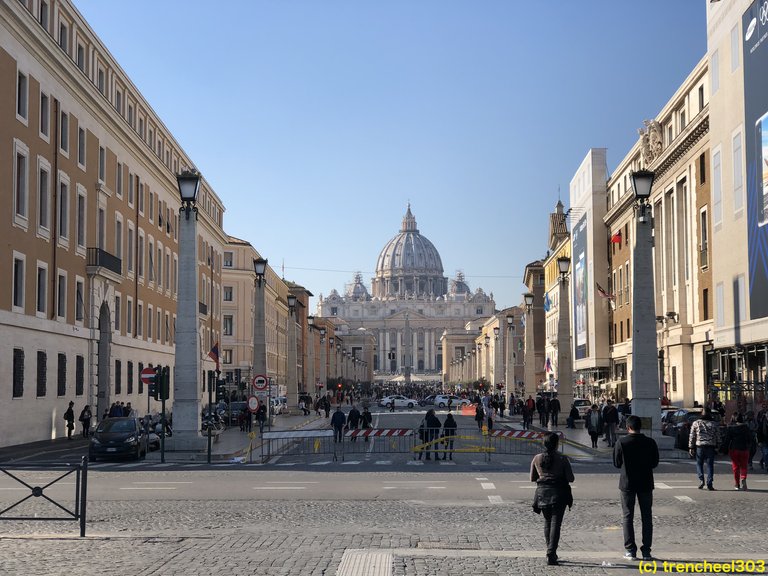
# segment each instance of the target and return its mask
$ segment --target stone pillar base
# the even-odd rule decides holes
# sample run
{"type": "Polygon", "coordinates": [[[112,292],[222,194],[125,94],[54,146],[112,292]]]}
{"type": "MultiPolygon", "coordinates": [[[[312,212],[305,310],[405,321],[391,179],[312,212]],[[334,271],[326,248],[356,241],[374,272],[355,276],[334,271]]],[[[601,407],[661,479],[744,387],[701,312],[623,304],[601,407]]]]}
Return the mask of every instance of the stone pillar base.
{"type": "Polygon", "coordinates": [[[175,431],[172,436],[165,438],[165,450],[173,452],[180,451],[188,452],[193,451],[202,451],[207,450],[207,438],[203,437],[198,434],[193,434],[175,431]]]}

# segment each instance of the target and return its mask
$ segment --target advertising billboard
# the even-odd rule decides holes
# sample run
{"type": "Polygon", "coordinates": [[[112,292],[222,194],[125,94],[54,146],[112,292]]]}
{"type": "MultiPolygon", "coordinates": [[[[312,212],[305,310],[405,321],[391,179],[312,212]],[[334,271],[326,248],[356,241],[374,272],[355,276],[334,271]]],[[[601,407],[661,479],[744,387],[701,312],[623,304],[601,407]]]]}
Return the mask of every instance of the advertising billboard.
{"type": "Polygon", "coordinates": [[[754,319],[768,317],[768,73],[768,0],[755,0],[742,17],[743,64],[745,109],[745,135],[748,217],[747,221],[750,280],[750,317],[754,319]]]}
{"type": "Polygon", "coordinates": [[[575,359],[582,359],[588,356],[588,277],[587,263],[588,259],[587,248],[587,218],[586,213],[573,229],[572,238],[572,266],[573,330],[575,349],[575,359]]]}

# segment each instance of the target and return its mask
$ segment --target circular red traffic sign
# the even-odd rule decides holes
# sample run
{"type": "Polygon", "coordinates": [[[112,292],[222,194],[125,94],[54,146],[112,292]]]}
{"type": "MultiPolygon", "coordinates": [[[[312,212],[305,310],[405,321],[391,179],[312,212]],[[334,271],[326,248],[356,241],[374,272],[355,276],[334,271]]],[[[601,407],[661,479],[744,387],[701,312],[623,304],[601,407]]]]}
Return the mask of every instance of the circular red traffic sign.
{"type": "Polygon", "coordinates": [[[268,383],[267,377],[263,375],[255,375],[252,380],[252,386],[255,391],[262,391],[267,389],[268,383]]]}
{"type": "Polygon", "coordinates": [[[248,401],[248,409],[251,413],[255,413],[258,411],[259,405],[259,401],[257,397],[255,396],[249,396],[248,401]]]}
{"type": "Polygon", "coordinates": [[[141,379],[144,384],[148,385],[154,383],[155,379],[155,368],[147,367],[142,370],[140,374],[141,379]]]}

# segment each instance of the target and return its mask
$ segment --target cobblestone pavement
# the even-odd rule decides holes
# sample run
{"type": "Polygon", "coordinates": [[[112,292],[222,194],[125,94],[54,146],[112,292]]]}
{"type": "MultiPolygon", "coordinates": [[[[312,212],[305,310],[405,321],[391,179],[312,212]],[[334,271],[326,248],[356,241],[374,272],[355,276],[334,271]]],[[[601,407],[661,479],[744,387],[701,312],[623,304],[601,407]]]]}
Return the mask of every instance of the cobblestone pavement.
{"type": "MultiPolygon", "coordinates": [[[[494,505],[476,500],[457,502],[410,500],[368,501],[315,501],[303,499],[244,501],[141,500],[92,502],[89,509],[88,536],[83,539],[72,536],[78,532],[75,523],[7,522],[0,525],[0,574],[16,575],[103,574],[147,576],[166,575],[257,574],[267,576],[392,574],[398,576],[425,576],[539,574],[638,574],[637,565],[621,561],[622,547],[619,506],[613,492],[604,499],[577,502],[573,510],[567,513],[559,555],[566,562],[560,567],[545,567],[541,520],[523,500],[494,505]],[[363,555],[381,551],[391,553],[391,563],[384,572],[339,570],[345,551],[359,551],[363,555]]],[[[768,557],[764,527],[768,525],[768,506],[754,506],[755,500],[722,500],[703,507],[687,507],[673,496],[661,496],[656,492],[654,554],[661,559],[688,560],[768,557]]]]}

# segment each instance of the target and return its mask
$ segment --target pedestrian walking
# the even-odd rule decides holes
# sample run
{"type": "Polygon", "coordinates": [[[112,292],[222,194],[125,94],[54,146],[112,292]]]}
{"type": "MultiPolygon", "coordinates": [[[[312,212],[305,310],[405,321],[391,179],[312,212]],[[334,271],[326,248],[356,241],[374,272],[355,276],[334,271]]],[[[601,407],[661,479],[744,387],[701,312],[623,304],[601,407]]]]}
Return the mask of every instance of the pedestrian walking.
{"type": "Polygon", "coordinates": [[[453,416],[450,412],[446,417],[446,419],[443,425],[443,433],[444,439],[443,441],[444,447],[442,460],[446,460],[446,453],[449,457],[449,460],[452,460],[454,445],[454,438],[456,434],[457,424],[453,416]]]}
{"type": "Polygon", "coordinates": [[[68,407],[63,416],[63,417],[66,422],[67,434],[67,438],[72,441],[72,435],[74,427],[74,422],[75,418],[73,409],[74,403],[73,401],[70,401],[68,407]]]}
{"type": "Polygon", "coordinates": [[[89,405],[85,405],[81,412],[79,416],[79,420],[82,425],[82,436],[85,438],[89,437],[92,415],[89,405]]]}
{"type": "MultiPolygon", "coordinates": [[[[267,419],[267,406],[262,402],[259,406],[257,410],[256,415],[259,426],[259,434],[263,436],[264,426],[267,419]]],[[[248,417],[246,421],[246,429],[249,429],[250,417],[248,417]]]]}
{"type": "Polygon", "coordinates": [[[539,396],[536,400],[535,405],[537,411],[539,415],[539,425],[545,427],[546,427],[547,423],[547,418],[545,405],[545,401],[543,397],[539,396]]]}
{"type": "Polygon", "coordinates": [[[395,412],[396,404],[395,405],[395,400],[393,397],[390,401],[389,412],[395,412]]]}
{"type": "Polygon", "coordinates": [[[325,417],[326,419],[330,418],[330,412],[331,406],[330,399],[326,395],[322,400],[322,406],[325,413],[325,417]]]}
{"type": "Polygon", "coordinates": [[[636,500],[640,509],[642,529],[642,543],[640,550],[644,561],[654,560],[651,554],[653,533],[652,516],[652,505],[654,484],[653,469],[657,467],[659,462],[658,446],[654,440],[641,433],[642,422],[638,416],[628,416],[626,423],[628,434],[615,444],[613,456],[614,466],[621,469],[619,484],[623,517],[622,525],[624,538],[624,559],[637,560],[637,548],[634,529],[634,510],[636,500]]]}
{"type": "MultiPolygon", "coordinates": [[[[353,405],[347,417],[347,421],[348,429],[351,431],[357,430],[361,419],[361,414],[357,408],[357,406],[353,405]]],[[[356,442],[357,437],[354,433],[349,441],[356,442]]]]}
{"type": "Polygon", "coordinates": [[[344,427],[346,423],[346,417],[343,411],[342,412],[341,404],[338,404],[336,410],[333,415],[331,419],[331,425],[334,431],[334,443],[343,442],[343,433],[344,427]]]}
{"type": "Polygon", "coordinates": [[[529,430],[532,424],[533,413],[533,409],[527,404],[522,404],[521,412],[522,416],[523,430],[529,430]]]}
{"type": "Polygon", "coordinates": [[[426,460],[430,460],[430,448],[434,453],[434,459],[438,460],[439,456],[438,451],[438,441],[442,424],[436,415],[434,409],[431,409],[426,412],[425,420],[427,435],[426,460]]]}
{"type": "Polygon", "coordinates": [[[477,423],[479,430],[482,431],[483,425],[485,418],[485,413],[481,403],[477,403],[475,411],[475,419],[477,423]]]}
{"type": "Polygon", "coordinates": [[[706,461],[707,467],[706,487],[711,491],[715,490],[713,483],[715,454],[720,442],[718,424],[714,420],[711,408],[705,406],[702,418],[693,422],[689,436],[689,450],[692,456],[696,456],[696,465],[697,475],[700,483],[698,488],[703,489],[705,484],[704,465],[706,461]]]}
{"type": "Polygon", "coordinates": [[[544,452],[536,455],[531,462],[530,475],[531,482],[536,482],[536,490],[533,503],[533,511],[544,516],[544,532],[547,549],[546,556],[548,565],[559,565],[557,551],[566,507],[571,508],[573,503],[573,499],[570,485],[575,479],[569,459],[558,452],[559,437],[554,433],[546,433],[543,440],[544,452]]]}
{"type": "Polygon", "coordinates": [[[590,409],[585,416],[585,426],[590,436],[592,444],[592,448],[598,448],[598,439],[604,428],[603,418],[601,412],[596,404],[592,404],[590,409]]]}
{"type": "Polygon", "coordinates": [[[561,406],[559,401],[557,397],[553,397],[550,401],[549,407],[550,419],[550,423],[552,427],[558,427],[558,415],[561,410],[561,406]]]}
{"type": "Polygon", "coordinates": [[[744,417],[739,413],[732,416],[731,422],[728,426],[724,443],[726,447],[731,461],[734,480],[734,489],[747,491],[748,460],[752,443],[752,432],[744,421],[744,417]]]}
{"type": "MultiPolygon", "coordinates": [[[[362,429],[366,430],[367,429],[372,428],[372,415],[369,410],[368,406],[364,406],[363,411],[361,415],[361,425],[362,429]]],[[[369,442],[369,438],[367,433],[365,437],[365,442],[369,442]]]]}
{"type": "Polygon", "coordinates": [[[617,440],[617,428],[619,420],[619,416],[618,411],[611,399],[608,399],[607,404],[603,411],[603,419],[605,430],[606,439],[608,443],[609,447],[614,447],[617,440]]]}
{"type": "Polygon", "coordinates": [[[495,410],[493,406],[489,406],[488,410],[486,414],[486,418],[487,428],[489,432],[494,429],[493,428],[495,416],[495,410]]]}

